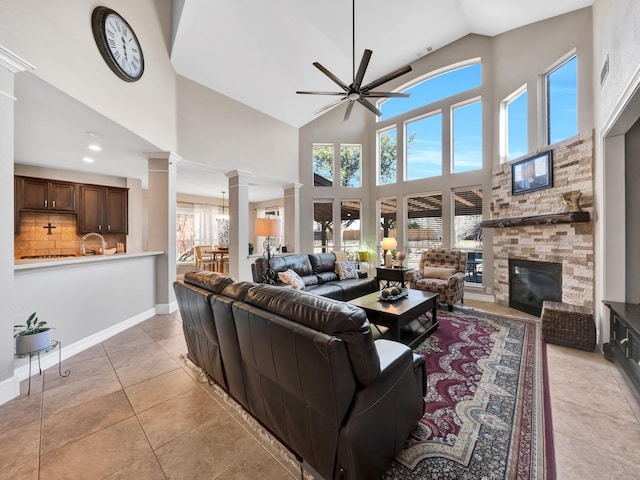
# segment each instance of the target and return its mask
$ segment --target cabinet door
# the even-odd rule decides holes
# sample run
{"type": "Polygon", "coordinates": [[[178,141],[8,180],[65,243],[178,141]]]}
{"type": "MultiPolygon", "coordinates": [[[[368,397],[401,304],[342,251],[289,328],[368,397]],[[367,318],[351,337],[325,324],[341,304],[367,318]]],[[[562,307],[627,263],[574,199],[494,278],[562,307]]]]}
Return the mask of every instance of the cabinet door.
{"type": "Polygon", "coordinates": [[[105,188],[96,186],[84,185],[79,185],[79,205],[77,221],[77,227],[78,233],[88,233],[90,232],[103,233],[104,203],[105,188]]]}
{"type": "Polygon", "coordinates": [[[128,189],[111,188],[106,188],[105,211],[105,220],[104,233],[109,233],[128,234],[128,189]]]}
{"type": "Polygon", "coordinates": [[[48,197],[48,190],[49,182],[45,180],[29,178],[21,178],[21,209],[41,210],[45,210],[49,208],[48,197]]]}
{"type": "Polygon", "coordinates": [[[75,185],[70,183],[50,182],[49,199],[50,199],[49,208],[54,210],[76,212],[75,185]]]}

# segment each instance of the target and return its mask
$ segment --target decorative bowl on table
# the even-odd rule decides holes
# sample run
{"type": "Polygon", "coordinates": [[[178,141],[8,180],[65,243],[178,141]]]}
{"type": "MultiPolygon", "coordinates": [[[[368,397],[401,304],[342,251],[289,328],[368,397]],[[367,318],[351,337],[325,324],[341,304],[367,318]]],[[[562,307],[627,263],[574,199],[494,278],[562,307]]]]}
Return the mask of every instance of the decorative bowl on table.
{"type": "Polygon", "coordinates": [[[403,289],[399,287],[393,287],[387,288],[382,290],[378,296],[379,301],[392,302],[398,300],[407,296],[408,294],[408,289],[403,289]]]}

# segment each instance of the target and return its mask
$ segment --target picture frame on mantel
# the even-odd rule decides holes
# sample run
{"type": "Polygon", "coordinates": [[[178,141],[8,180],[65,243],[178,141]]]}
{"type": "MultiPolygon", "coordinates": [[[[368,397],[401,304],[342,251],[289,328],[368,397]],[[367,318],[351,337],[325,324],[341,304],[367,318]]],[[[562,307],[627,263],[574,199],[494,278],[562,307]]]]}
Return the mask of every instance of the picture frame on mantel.
{"type": "Polygon", "coordinates": [[[512,195],[517,195],[553,187],[553,157],[552,150],[547,151],[514,163],[512,165],[512,195]]]}

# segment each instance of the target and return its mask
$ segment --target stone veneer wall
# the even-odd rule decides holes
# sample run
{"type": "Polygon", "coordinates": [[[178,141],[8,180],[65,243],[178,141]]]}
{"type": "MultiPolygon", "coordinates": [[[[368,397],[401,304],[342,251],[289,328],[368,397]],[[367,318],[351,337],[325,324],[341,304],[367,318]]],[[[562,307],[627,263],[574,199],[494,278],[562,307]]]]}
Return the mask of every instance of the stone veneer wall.
{"type": "MultiPolygon", "coordinates": [[[[499,165],[493,169],[491,212],[491,219],[540,215],[561,212],[563,204],[559,194],[574,191],[581,191],[580,206],[591,214],[591,222],[585,223],[510,227],[493,229],[494,280],[494,292],[496,304],[509,305],[509,279],[508,262],[509,258],[562,263],[562,302],[594,308],[594,238],[593,215],[593,135],[574,137],[553,146],[553,188],[546,189],[514,196],[511,195],[511,167],[513,162],[499,165]]],[[[545,152],[546,148],[533,153],[545,152]]]]}

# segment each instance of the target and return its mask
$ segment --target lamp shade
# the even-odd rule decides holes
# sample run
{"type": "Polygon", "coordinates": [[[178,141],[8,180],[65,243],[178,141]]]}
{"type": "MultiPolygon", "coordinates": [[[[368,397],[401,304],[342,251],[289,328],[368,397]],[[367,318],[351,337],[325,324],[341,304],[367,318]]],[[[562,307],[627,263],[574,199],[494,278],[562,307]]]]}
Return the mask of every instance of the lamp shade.
{"type": "Polygon", "coordinates": [[[395,238],[391,237],[384,237],[382,241],[382,249],[385,250],[392,250],[396,249],[397,245],[397,242],[395,238]]]}
{"type": "Polygon", "coordinates": [[[277,237],[281,235],[281,218],[256,218],[255,231],[256,236],[277,237]]]}

